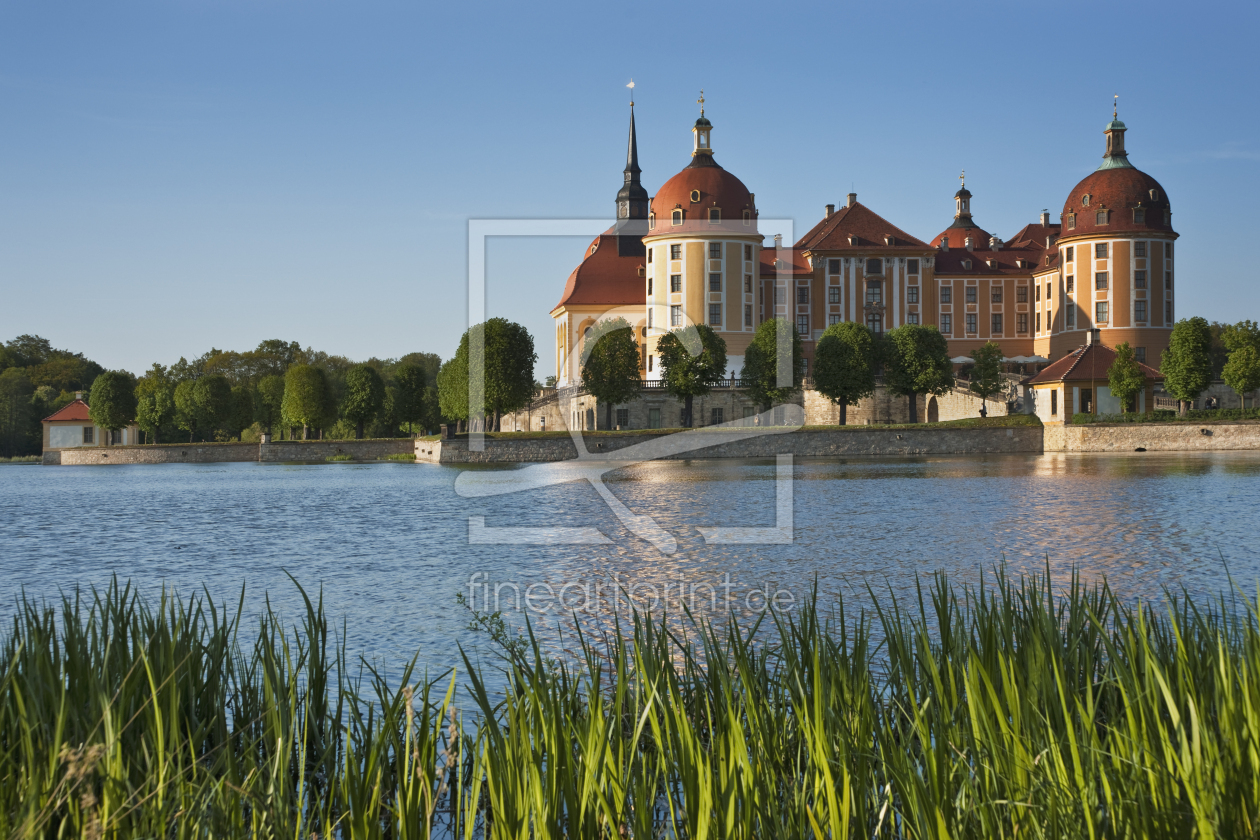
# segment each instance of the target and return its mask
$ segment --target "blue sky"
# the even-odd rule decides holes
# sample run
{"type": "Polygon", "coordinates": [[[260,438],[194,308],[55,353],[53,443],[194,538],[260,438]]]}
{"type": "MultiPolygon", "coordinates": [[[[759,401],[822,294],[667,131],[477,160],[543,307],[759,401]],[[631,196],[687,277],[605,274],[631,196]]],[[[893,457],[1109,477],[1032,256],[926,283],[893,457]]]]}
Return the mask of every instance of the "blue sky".
{"type": "MultiPolygon", "coordinates": [[[[1067,192],[1099,162],[1112,95],[1119,92],[1131,161],[1164,184],[1179,233],[1179,313],[1221,320],[1260,319],[1260,291],[1254,277],[1255,196],[1260,195],[1260,152],[1254,43],[1260,9],[1255,3],[861,4],[426,4],[379,2],[4,2],[0,12],[0,340],[34,332],[111,366],[136,371],[214,348],[247,349],[276,337],[359,359],[422,350],[450,356],[465,325],[466,222],[470,218],[611,217],[625,151],[628,81],[635,78],[642,177],[650,193],[688,162],[698,91],[704,87],[717,160],[754,190],[763,216],[792,217],[803,232],[853,186],[865,204],[924,240],[949,225],[959,169],[966,168],[977,222],[1006,238],[1047,207],[1057,219],[1067,192]]],[[[540,378],[552,369],[550,311],[585,242],[511,239],[488,247],[488,311],[523,322],[537,338],[540,378]]]]}

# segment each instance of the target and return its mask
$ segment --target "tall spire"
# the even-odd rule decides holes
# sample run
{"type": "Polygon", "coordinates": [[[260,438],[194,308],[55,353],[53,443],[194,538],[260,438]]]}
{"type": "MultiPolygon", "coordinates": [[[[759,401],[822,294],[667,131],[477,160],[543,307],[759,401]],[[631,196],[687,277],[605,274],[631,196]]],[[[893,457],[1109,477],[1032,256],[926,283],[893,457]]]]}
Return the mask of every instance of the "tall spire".
{"type": "Polygon", "coordinates": [[[623,185],[617,194],[616,202],[618,220],[635,219],[648,219],[648,194],[640,182],[641,170],[638,163],[636,130],[633,106],[631,101],[631,110],[626,165],[623,171],[623,185]]]}
{"type": "Polygon", "coordinates": [[[970,199],[972,195],[965,185],[965,169],[959,175],[960,189],[955,193],[956,209],[955,220],[950,228],[974,228],[975,226],[970,209],[970,199]]]}

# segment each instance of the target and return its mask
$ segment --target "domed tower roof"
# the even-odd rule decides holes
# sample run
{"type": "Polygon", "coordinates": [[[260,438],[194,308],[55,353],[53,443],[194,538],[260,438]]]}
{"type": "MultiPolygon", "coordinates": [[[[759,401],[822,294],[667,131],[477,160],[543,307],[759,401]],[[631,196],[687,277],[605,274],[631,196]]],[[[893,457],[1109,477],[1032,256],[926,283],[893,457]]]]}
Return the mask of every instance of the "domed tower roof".
{"type": "Polygon", "coordinates": [[[968,237],[973,240],[973,250],[985,250],[989,249],[990,234],[975,223],[970,210],[970,201],[972,194],[965,186],[965,171],[960,177],[960,189],[955,193],[956,211],[953,223],[944,231],[932,240],[933,247],[939,247],[943,239],[948,237],[950,248],[963,248],[968,237]]]}
{"type": "Polygon", "coordinates": [[[1120,233],[1155,232],[1172,233],[1170,203],[1167,195],[1157,180],[1136,168],[1129,162],[1124,141],[1126,126],[1114,116],[1104,130],[1107,140],[1103,161],[1097,170],[1078,183],[1068,196],[1063,209],[1063,237],[1120,233]]]}
{"type": "Polygon", "coordinates": [[[665,182],[652,199],[651,210],[655,217],[654,226],[648,235],[665,235],[673,233],[715,232],[753,234],[757,233],[754,197],[740,179],[715,162],[710,140],[712,125],[702,112],[693,128],[694,144],[691,164],[665,182]],[[681,211],[681,223],[675,224],[675,211],[681,211]]]}

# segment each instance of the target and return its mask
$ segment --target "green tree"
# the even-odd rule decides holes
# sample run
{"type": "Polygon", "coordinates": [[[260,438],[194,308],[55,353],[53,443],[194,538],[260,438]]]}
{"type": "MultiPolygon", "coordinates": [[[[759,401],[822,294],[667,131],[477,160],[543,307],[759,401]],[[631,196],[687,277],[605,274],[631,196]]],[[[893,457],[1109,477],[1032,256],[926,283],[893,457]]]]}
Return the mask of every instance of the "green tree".
{"type": "Polygon", "coordinates": [[[282,413],[287,425],[302,427],[302,439],[307,440],[312,427],[322,427],[326,420],[326,401],[327,387],[324,372],[319,368],[309,365],[292,365],[285,375],[285,387],[282,405],[282,413]]]}
{"type": "Polygon", "coordinates": [[[137,425],[145,431],[147,443],[157,443],[161,426],[172,419],[174,411],[173,389],[165,368],[157,363],[137,382],[135,390],[137,403],[136,414],[137,425]]]}
{"type": "Polygon", "coordinates": [[[23,370],[17,367],[9,367],[0,374],[0,456],[9,457],[26,454],[34,413],[32,400],[35,393],[35,386],[23,370]]]}
{"type": "Polygon", "coordinates": [[[211,374],[199,378],[193,385],[193,397],[199,428],[212,440],[216,430],[230,431],[235,404],[230,383],[224,374],[211,374]]]}
{"type": "Polygon", "coordinates": [[[231,387],[231,409],[224,429],[232,439],[239,439],[244,429],[250,427],[254,421],[255,405],[256,399],[254,389],[247,383],[231,387]]]}
{"type": "Polygon", "coordinates": [[[345,392],[341,402],[341,415],[355,426],[356,439],[362,439],[365,424],[369,423],[379,415],[383,407],[385,395],[385,388],[382,378],[375,368],[366,364],[361,364],[348,371],[345,378],[345,392]]]}
{"type": "Polygon", "coordinates": [[[1165,378],[1165,389],[1180,402],[1181,414],[1185,413],[1186,403],[1191,403],[1211,384],[1211,334],[1209,324],[1203,317],[1195,317],[1179,321],[1174,325],[1170,338],[1170,344],[1162,353],[1160,369],[1165,378]]]}
{"type": "Polygon", "coordinates": [[[658,339],[657,350],[665,390],[673,396],[684,401],[683,426],[689,428],[694,426],[693,404],[695,396],[705,395],[724,380],[727,362],[725,341],[708,325],[694,324],[673,329],[658,339]]]}
{"type": "Polygon", "coordinates": [[[1222,377],[1227,385],[1240,395],[1240,405],[1245,408],[1245,395],[1260,388],[1260,349],[1251,345],[1242,345],[1230,352],[1227,362],[1222,372],[1222,377]]]}
{"type": "Polygon", "coordinates": [[[1005,384],[1001,375],[1001,366],[1003,354],[999,345],[992,341],[988,341],[972,353],[973,362],[969,390],[981,397],[983,406],[987,400],[996,396],[1003,391],[1005,384]]]}
{"type": "Polygon", "coordinates": [[[885,335],[886,381],[891,393],[907,397],[909,401],[909,418],[911,423],[917,423],[917,394],[941,395],[955,384],[946,340],[934,326],[905,324],[890,331],[885,335]]]}
{"type": "Polygon", "coordinates": [[[462,340],[459,348],[455,355],[441,366],[437,380],[437,387],[440,413],[442,417],[459,422],[470,420],[468,385],[468,353],[466,343],[462,340]]]}
{"type": "Polygon", "coordinates": [[[130,374],[123,371],[108,371],[97,376],[92,385],[89,415],[94,424],[113,433],[135,422],[137,403],[135,392],[135,380],[130,374]]]}
{"type": "Polygon", "coordinates": [[[1139,393],[1145,388],[1146,377],[1137,360],[1133,348],[1125,341],[1115,347],[1115,359],[1107,372],[1109,389],[1112,396],[1120,401],[1122,411],[1128,411],[1139,393]]]}
{"type": "Polygon", "coordinates": [[[640,357],[638,347],[634,340],[632,326],[622,317],[597,322],[585,340],[582,356],[581,376],[583,384],[597,402],[605,405],[606,429],[613,429],[613,409],[615,405],[631,401],[638,393],[640,385],[640,357]]]}
{"type": "Polygon", "coordinates": [[[268,435],[272,435],[274,426],[283,422],[283,403],[285,388],[285,381],[282,375],[270,374],[260,379],[255,390],[254,418],[265,430],[268,435]]]}
{"type": "Polygon", "coordinates": [[[489,418],[491,429],[498,431],[502,414],[518,410],[528,405],[533,393],[533,368],[537,358],[532,337],[523,326],[502,318],[496,318],[474,326],[464,333],[454,357],[441,367],[438,378],[438,389],[442,413],[449,418],[469,420],[482,417],[489,418]],[[469,372],[479,368],[482,373],[481,394],[470,394],[469,372]]]}
{"type": "Polygon", "coordinates": [[[788,401],[802,386],[804,375],[804,358],[801,338],[794,325],[781,318],[772,318],[760,323],[746,352],[741,377],[750,397],[756,404],[765,408],[788,401]],[[780,359],[780,344],[784,353],[780,359]]]}
{"type": "Polygon", "coordinates": [[[403,363],[394,370],[394,380],[397,391],[394,406],[394,410],[399,422],[407,424],[409,434],[413,433],[413,424],[420,424],[424,429],[427,411],[425,399],[430,380],[425,369],[418,364],[403,363]]]}
{"type": "Polygon", "coordinates": [[[877,359],[875,338],[867,326],[857,322],[841,322],[828,327],[819,340],[815,350],[814,386],[817,391],[840,407],[839,419],[840,425],[847,425],[847,406],[873,395],[875,388],[875,374],[877,359]]]}
{"type": "Polygon", "coordinates": [[[191,443],[198,428],[198,422],[199,412],[194,393],[196,380],[186,379],[179,382],[173,390],[174,418],[175,425],[189,433],[189,442],[191,443]]]}

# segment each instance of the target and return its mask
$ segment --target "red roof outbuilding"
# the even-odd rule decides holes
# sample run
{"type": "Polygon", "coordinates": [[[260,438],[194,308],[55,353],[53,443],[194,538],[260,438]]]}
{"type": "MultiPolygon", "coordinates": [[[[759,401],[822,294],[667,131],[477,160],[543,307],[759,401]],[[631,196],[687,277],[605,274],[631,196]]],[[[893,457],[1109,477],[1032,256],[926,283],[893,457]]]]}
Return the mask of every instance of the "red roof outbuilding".
{"type": "Polygon", "coordinates": [[[89,408],[88,404],[80,399],[76,399],[48,417],[44,418],[42,422],[65,421],[90,421],[89,408]]]}

